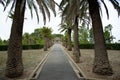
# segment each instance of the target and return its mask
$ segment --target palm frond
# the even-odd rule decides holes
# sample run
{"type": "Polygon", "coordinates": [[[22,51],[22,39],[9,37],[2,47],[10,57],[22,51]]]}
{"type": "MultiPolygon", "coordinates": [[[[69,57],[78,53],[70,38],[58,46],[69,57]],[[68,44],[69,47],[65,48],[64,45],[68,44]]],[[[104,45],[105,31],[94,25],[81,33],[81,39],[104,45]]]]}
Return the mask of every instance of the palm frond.
{"type": "Polygon", "coordinates": [[[5,6],[5,2],[4,4],[5,0],[0,0],[0,3],[4,6],[5,6]]]}
{"type": "Polygon", "coordinates": [[[12,5],[11,9],[9,10],[12,11],[16,2],[16,0],[7,0],[5,7],[4,8],[4,12],[8,6],[11,2],[13,2],[12,5]]]}
{"type": "Polygon", "coordinates": [[[44,9],[49,19],[50,22],[50,12],[46,4],[46,3],[43,2],[44,9]]]}
{"type": "Polygon", "coordinates": [[[109,14],[108,9],[104,1],[105,0],[101,0],[101,2],[102,2],[104,6],[106,11],[107,17],[109,20],[109,14]]]}
{"type": "Polygon", "coordinates": [[[35,11],[37,18],[38,23],[39,21],[39,19],[38,10],[35,4],[33,4],[33,7],[35,11]]]}
{"type": "Polygon", "coordinates": [[[40,11],[42,12],[44,24],[46,24],[46,17],[44,9],[42,3],[39,3],[40,11]]]}
{"type": "Polygon", "coordinates": [[[39,21],[39,19],[38,10],[34,0],[27,0],[27,4],[31,14],[31,18],[33,18],[33,10],[34,8],[37,18],[38,23],[39,21]]]}
{"type": "Polygon", "coordinates": [[[120,6],[117,0],[109,0],[117,11],[118,12],[118,16],[120,16],[120,6]]]}
{"type": "Polygon", "coordinates": [[[55,4],[54,0],[45,0],[48,2],[46,2],[49,8],[51,9],[55,16],[56,16],[55,4]]]}
{"type": "Polygon", "coordinates": [[[32,6],[33,2],[33,0],[27,0],[27,4],[31,14],[31,18],[33,18],[33,10],[32,12],[33,9],[32,8],[33,4],[32,6]]]}
{"type": "MultiPolygon", "coordinates": [[[[11,13],[15,14],[12,12],[14,12],[14,8],[16,3],[16,0],[7,0],[6,5],[5,3],[4,11],[5,11],[9,4],[12,3],[11,7],[8,14],[7,18],[10,17],[11,13]]],[[[13,14],[13,16],[12,19],[14,16],[13,14]]]]}
{"type": "Polygon", "coordinates": [[[44,24],[46,24],[46,14],[48,17],[50,21],[50,12],[48,8],[50,8],[56,17],[55,5],[54,0],[36,0],[39,6],[41,12],[43,16],[44,24]]]}

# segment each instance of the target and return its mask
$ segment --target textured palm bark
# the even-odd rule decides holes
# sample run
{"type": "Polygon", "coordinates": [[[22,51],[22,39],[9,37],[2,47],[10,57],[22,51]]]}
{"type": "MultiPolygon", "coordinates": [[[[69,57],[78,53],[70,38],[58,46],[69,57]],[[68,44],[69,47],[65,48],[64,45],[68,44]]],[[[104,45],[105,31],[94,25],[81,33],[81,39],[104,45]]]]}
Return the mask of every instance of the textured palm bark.
{"type": "Polygon", "coordinates": [[[24,70],[22,59],[22,38],[23,26],[24,18],[25,6],[25,2],[24,0],[17,0],[15,10],[13,21],[12,25],[10,38],[9,42],[8,51],[8,56],[7,60],[6,67],[5,75],[8,77],[12,78],[21,76],[23,73],[23,68],[24,70]],[[22,2],[24,1],[24,3],[22,2]],[[24,7],[21,7],[22,6],[24,7]]]}
{"type": "Polygon", "coordinates": [[[68,45],[67,49],[70,51],[72,51],[72,47],[71,36],[71,29],[68,29],[68,45]]]}
{"type": "Polygon", "coordinates": [[[88,0],[89,4],[89,11],[92,19],[93,29],[95,44],[95,57],[94,61],[93,72],[104,75],[111,75],[113,72],[111,67],[109,63],[107,52],[105,45],[105,41],[104,37],[102,24],[99,11],[99,5],[97,1],[98,0],[88,0]]]}
{"type": "Polygon", "coordinates": [[[79,59],[81,55],[80,53],[79,46],[79,42],[78,38],[79,40],[78,35],[78,16],[76,16],[74,29],[74,48],[73,53],[75,57],[75,62],[78,63],[80,62],[80,59],[79,59]]]}

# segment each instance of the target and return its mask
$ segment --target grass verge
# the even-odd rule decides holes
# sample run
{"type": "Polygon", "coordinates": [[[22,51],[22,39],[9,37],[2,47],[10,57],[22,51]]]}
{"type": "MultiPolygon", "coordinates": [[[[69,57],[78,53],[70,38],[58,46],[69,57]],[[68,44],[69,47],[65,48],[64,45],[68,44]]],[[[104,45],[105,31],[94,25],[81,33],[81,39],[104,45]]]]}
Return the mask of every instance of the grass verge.
{"type": "MultiPolygon", "coordinates": [[[[35,68],[37,65],[44,57],[48,52],[50,50],[46,51],[43,51],[43,49],[40,49],[36,50],[23,50],[23,54],[22,52],[23,58],[24,70],[24,74],[20,77],[17,79],[23,79],[28,78],[28,77],[35,68]]],[[[0,51],[0,77],[4,77],[6,63],[7,57],[7,52],[5,51],[0,51]]]]}

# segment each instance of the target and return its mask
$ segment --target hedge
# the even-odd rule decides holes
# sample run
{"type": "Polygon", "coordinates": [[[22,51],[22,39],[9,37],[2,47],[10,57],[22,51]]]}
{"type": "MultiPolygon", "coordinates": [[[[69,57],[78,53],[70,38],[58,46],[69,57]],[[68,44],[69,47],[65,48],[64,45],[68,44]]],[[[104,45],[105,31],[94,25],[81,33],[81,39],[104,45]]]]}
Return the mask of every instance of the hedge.
{"type": "MultiPolygon", "coordinates": [[[[106,48],[112,50],[120,50],[120,44],[106,44],[106,48]]],[[[94,49],[94,44],[80,44],[79,47],[81,49],[94,49]]]]}
{"type": "MultiPolygon", "coordinates": [[[[39,49],[43,48],[44,45],[23,45],[22,48],[23,46],[23,50],[35,49],[39,49]]],[[[0,51],[7,51],[8,47],[8,45],[0,45],[0,51]]]]}
{"type": "Polygon", "coordinates": [[[23,50],[35,49],[39,49],[43,48],[43,45],[23,45],[23,50]]]}
{"type": "Polygon", "coordinates": [[[80,44],[79,47],[81,49],[93,49],[94,48],[94,44],[80,44]]]}
{"type": "Polygon", "coordinates": [[[107,49],[114,50],[120,50],[120,44],[107,44],[106,47],[107,49]]]}
{"type": "Polygon", "coordinates": [[[0,45],[0,51],[5,51],[9,48],[8,47],[7,45],[0,45]]]}
{"type": "MultiPolygon", "coordinates": [[[[23,50],[36,49],[40,49],[44,47],[44,45],[23,45],[23,50]]],[[[120,44],[106,44],[106,48],[112,50],[120,50],[120,44]]],[[[94,44],[81,44],[79,45],[80,49],[94,49],[94,44]]],[[[0,51],[6,51],[8,47],[7,45],[0,45],[0,51]]]]}

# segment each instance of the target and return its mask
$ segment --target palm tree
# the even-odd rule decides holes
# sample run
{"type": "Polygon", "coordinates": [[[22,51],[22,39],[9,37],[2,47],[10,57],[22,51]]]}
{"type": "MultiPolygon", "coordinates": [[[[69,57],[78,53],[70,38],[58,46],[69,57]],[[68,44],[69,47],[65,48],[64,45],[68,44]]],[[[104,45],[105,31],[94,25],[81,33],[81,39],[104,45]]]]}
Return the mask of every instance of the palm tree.
{"type": "Polygon", "coordinates": [[[79,4],[79,0],[62,0],[61,4],[60,5],[61,9],[63,9],[62,18],[66,20],[64,21],[67,21],[72,20],[69,22],[72,22],[72,24],[74,27],[73,26],[74,36],[74,48],[73,53],[75,56],[75,61],[78,62],[79,62],[80,53],[79,49],[79,45],[77,44],[79,44],[78,35],[78,20],[79,14],[78,16],[79,12],[78,5],[79,4]]]}
{"type": "MultiPolygon", "coordinates": [[[[100,15],[99,8],[100,8],[99,5],[98,0],[87,0],[89,4],[89,12],[91,16],[92,21],[93,29],[95,44],[95,57],[94,61],[93,72],[100,74],[107,75],[111,75],[113,72],[111,67],[109,63],[108,57],[105,45],[105,41],[103,32],[103,28],[100,15]]],[[[111,2],[114,6],[114,8],[118,10],[118,14],[120,10],[120,8],[118,2],[115,0],[110,0],[111,2]]],[[[108,11],[106,6],[103,0],[100,1],[104,4],[104,5],[106,9],[106,12],[109,18],[109,16],[108,11]]]]}
{"type": "Polygon", "coordinates": [[[113,28],[111,24],[110,24],[106,26],[105,25],[104,31],[105,41],[106,43],[110,43],[114,41],[112,40],[116,38],[112,35],[112,28],[113,28]]]}
{"type": "MultiPolygon", "coordinates": [[[[26,1],[31,12],[31,16],[33,16],[32,13],[32,7],[35,11],[38,18],[38,15],[37,8],[34,1],[32,0],[7,0],[5,8],[5,10],[7,6],[12,2],[12,6],[10,10],[10,14],[12,10],[13,11],[14,11],[13,21],[11,31],[9,44],[8,49],[8,56],[7,60],[6,67],[5,75],[8,77],[12,78],[20,76],[23,74],[24,66],[23,68],[22,55],[22,34],[23,30],[24,16],[26,4],[26,1]],[[14,7],[15,5],[15,9],[14,7]]],[[[53,0],[36,0],[39,5],[41,10],[43,14],[44,21],[45,23],[46,19],[45,13],[47,13],[48,17],[50,17],[50,13],[48,8],[49,6],[51,10],[55,13],[55,9],[54,2],[53,0]]],[[[38,20],[39,22],[39,17],[38,20]]]]}
{"type": "Polygon", "coordinates": [[[61,8],[59,8],[63,10],[62,17],[65,18],[66,21],[71,20],[72,24],[74,27],[73,26],[74,36],[74,49],[73,53],[75,56],[76,60],[74,61],[79,62],[79,58],[81,55],[80,56],[79,46],[79,42],[78,38],[79,40],[78,31],[79,21],[82,22],[86,21],[87,17],[86,16],[86,12],[85,12],[87,8],[88,10],[88,5],[86,4],[87,3],[83,1],[81,2],[81,0],[62,0],[62,1],[60,5],[61,8]],[[84,4],[84,6],[85,6],[87,7],[85,7],[81,6],[81,3],[84,4]]]}
{"type": "Polygon", "coordinates": [[[48,39],[52,32],[51,28],[46,27],[44,26],[41,30],[44,37],[44,51],[47,51],[49,46],[48,43],[49,45],[48,41],[49,43],[49,39],[48,39]]]}
{"type": "MultiPolygon", "coordinates": [[[[100,5],[98,4],[98,0],[85,0],[81,0],[80,3],[76,0],[73,2],[72,1],[73,0],[62,0],[61,4],[62,6],[66,5],[70,5],[70,4],[65,1],[71,1],[71,3],[72,4],[74,4],[71,9],[70,6],[66,7],[65,8],[64,12],[71,12],[67,15],[69,16],[72,15],[73,17],[73,13],[77,11],[74,11],[74,7],[77,5],[73,3],[76,1],[78,2],[76,3],[80,5],[78,6],[83,6],[83,8],[87,6],[87,8],[89,3],[89,10],[92,20],[92,22],[94,29],[93,27],[94,31],[93,29],[94,33],[95,47],[95,58],[94,63],[93,72],[101,74],[105,74],[107,75],[112,73],[112,70],[110,64],[109,66],[109,62],[106,49],[105,48],[105,43],[103,34],[102,25],[102,24],[99,12],[100,5]]],[[[113,5],[116,10],[118,11],[118,15],[120,15],[120,10],[119,3],[115,0],[109,0],[113,5]]],[[[107,15],[109,16],[107,8],[104,2],[104,0],[99,0],[99,1],[103,3],[105,7],[107,15]]],[[[86,9],[85,9],[86,13],[88,10],[86,9]]],[[[72,20],[71,18],[70,20],[72,20]]],[[[84,9],[83,10],[84,12],[84,9]]]]}
{"type": "Polygon", "coordinates": [[[68,47],[66,48],[70,51],[72,51],[72,47],[71,34],[73,27],[71,22],[68,22],[64,23],[64,20],[62,24],[61,22],[61,26],[59,30],[61,30],[62,33],[63,31],[67,32],[68,37],[67,41],[68,43],[68,47]]]}
{"type": "Polygon", "coordinates": [[[17,77],[23,74],[23,68],[22,57],[22,53],[21,55],[22,51],[22,46],[21,48],[22,44],[22,33],[24,18],[25,7],[26,1],[22,0],[17,0],[15,8],[15,10],[12,26],[11,33],[9,42],[8,51],[8,55],[6,67],[6,71],[5,75],[8,77],[17,77]]]}
{"type": "Polygon", "coordinates": [[[26,45],[30,45],[30,34],[28,33],[24,33],[22,40],[23,38],[22,43],[22,44],[26,45]]]}

